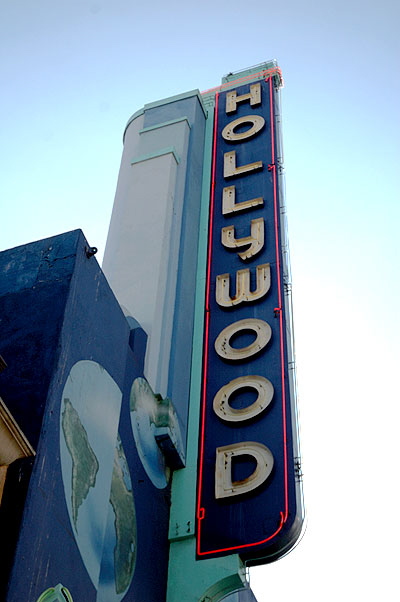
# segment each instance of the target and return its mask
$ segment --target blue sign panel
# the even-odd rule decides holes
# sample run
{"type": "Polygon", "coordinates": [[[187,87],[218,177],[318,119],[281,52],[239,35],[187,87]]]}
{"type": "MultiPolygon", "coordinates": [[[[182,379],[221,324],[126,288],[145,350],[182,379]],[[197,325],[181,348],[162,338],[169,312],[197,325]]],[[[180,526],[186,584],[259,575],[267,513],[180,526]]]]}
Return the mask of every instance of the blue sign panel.
{"type": "Polygon", "coordinates": [[[202,407],[200,438],[197,520],[197,553],[199,558],[239,553],[249,564],[274,560],[292,547],[299,534],[301,523],[296,491],[291,402],[288,379],[286,337],[287,324],[285,310],[274,114],[274,95],[273,80],[269,79],[229,90],[216,95],[206,298],[202,407]]]}

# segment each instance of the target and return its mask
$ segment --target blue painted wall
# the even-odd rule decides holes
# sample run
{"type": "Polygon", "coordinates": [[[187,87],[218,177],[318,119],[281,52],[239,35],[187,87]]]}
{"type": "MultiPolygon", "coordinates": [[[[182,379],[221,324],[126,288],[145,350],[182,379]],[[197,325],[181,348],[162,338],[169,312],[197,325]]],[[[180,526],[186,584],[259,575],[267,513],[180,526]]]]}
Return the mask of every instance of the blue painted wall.
{"type": "Polygon", "coordinates": [[[59,351],[58,344],[71,280],[74,269],[79,232],[75,232],[63,236],[33,243],[5,251],[0,254],[0,325],[1,331],[0,352],[9,366],[2,374],[0,384],[0,394],[4,400],[33,447],[37,448],[48,389],[59,351]]]}
{"type": "MultiPolygon", "coordinates": [[[[37,451],[29,486],[11,572],[1,577],[3,590],[8,587],[7,602],[35,601],[43,591],[60,583],[67,587],[75,601],[125,600],[143,602],[165,599],[168,553],[167,533],[170,497],[169,485],[163,489],[155,488],[143,468],[138,456],[132,433],[129,397],[133,380],[142,374],[145,334],[138,328],[132,331],[94,257],[88,258],[84,250],[88,245],[80,230],[0,253],[0,309],[2,332],[0,352],[9,366],[0,376],[0,395],[37,451]],[[129,473],[123,480],[131,483],[136,515],[135,553],[136,563],[131,583],[124,592],[108,597],[98,592],[88,571],[90,551],[78,547],[77,540],[82,523],[75,529],[69,513],[65,472],[63,477],[60,448],[63,392],[72,368],[82,361],[104,374],[121,398],[120,412],[116,419],[129,473]]],[[[100,527],[94,523],[88,546],[103,546],[103,534],[92,531],[100,527]]],[[[107,416],[100,414],[98,418],[107,430],[107,416]]],[[[112,575],[111,567],[101,566],[102,574],[112,575]]],[[[97,403],[95,394],[89,402],[90,412],[97,403]]],[[[97,442],[90,441],[90,430],[86,429],[88,438],[94,449],[97,442]]],[[[1,520],[7,523],[7,512],[2,512],[1,520]]],[[[101,466],[96,477],[100,480],[101,466]]]]}

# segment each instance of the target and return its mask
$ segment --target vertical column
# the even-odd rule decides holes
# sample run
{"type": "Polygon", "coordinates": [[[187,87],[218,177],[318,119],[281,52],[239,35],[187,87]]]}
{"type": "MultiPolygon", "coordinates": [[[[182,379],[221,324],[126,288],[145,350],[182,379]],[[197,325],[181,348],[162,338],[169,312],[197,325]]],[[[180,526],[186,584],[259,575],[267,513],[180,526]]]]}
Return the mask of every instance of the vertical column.
{"type": "Polygon", "coordinates": [[[103,267],[112,288],[125,312],[136,319],[149,336],[145,361],[145,376],[154,392],[172,400],[177,413],[182,439],[186,440],[190,371],[190,359],[194,314],[194,289],[195,285],[205,119],[204,109],[199,94],[195,91],[148,105],[132,117],[125,132],[124,149],[113,211],[105,253],[103,267]]]}

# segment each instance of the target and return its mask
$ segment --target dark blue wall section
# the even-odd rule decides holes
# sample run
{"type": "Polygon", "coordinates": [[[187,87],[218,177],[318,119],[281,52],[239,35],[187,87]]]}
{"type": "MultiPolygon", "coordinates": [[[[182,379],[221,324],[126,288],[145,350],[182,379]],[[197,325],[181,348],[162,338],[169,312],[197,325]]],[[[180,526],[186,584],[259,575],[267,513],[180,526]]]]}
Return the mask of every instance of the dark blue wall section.
{"type": "MultiPolygon", "coordinates": [[[[0,311],[2,332],[0,352],[9,366],[0,376],[0,395],[37,451],[27,495],[11,572],[2,577],[2,588],[8,587],[7,602],[36,601],[43,591],[60,583],[69,589],[75,602],[116,602],[122,599],[135,602],[162,602],[165,598],[168,556],[167,534],[170,497],[169,486],[157,489],[149,479],[139,459],[132,432],[129,397],[133,380],[142,374],[145,337],[139,327],[131,329],[94,257],[88,258],[84,250],[89,246],[80,230],[0,253],[0,311]],[[85,491],[76,493],[76,475],[71,468],[78,460],[70,450],[76,436],[91,450],[94,468],[92,481],[78,483],[85,491]],[[107,501],[116,480],[115,491],[123,491],[118,500],[132,512],[131,542],[118,528],[116,497],[107,501]],[[108,516],[108,529],[90,513],[90,496],[103,489],[108,492],[105,500],[97,500],[108,516]],[[91,384],[93,392],[80,407],[77,401],[88,382],[77,378],[77,367],[91,378],[94,373],[100,377],[91,384]],[[120,556],[117,544],[106,550],[109,532],[130,548],[120,556]],[[65,428],[68,403],[73,421],[68,442],[65,428]],[[114,468],[108,483],[104,480],[103,462],[114,468]],[[103,390],[95,390],[102,382],[111,391],[109,404],[103,390]],[[117,440],[110,446],[107,438],[118,435],[120,455],[115,454],[117,440]],[[93,434],[95,428],[105,433],[104,442],[97,440],[93,434]],[[121,557],[136,557],[129,566],[124,566],[121,557]],[[76,396],[66,401],[67,390],[76,396]],[[119,460],[121,471],[114,472],[119,460]],[[86,528],[89,536],[84,538],[86,528]]],[[[7,512],[3,512],[1,521],[7,521],[7,512]]]]}
{"type": "Polygon", "coordinates": [[[5,251],[0,254],[0,327],[1,331],[0,352],[9,367],[2,373],[0,383],[0,395],[35,449],[38,443],[47,392],[54,367],[57,360],[59,338],[72,275],[75,266],[76,248],[81,234],[77,231],[5,251]]]}

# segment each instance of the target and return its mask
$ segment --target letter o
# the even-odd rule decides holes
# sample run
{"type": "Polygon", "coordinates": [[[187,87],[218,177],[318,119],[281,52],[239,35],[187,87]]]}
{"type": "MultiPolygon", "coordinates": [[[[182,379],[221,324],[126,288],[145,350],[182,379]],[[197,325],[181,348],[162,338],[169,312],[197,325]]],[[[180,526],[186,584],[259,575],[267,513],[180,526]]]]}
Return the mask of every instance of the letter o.
{"type": "Polygon", "coordinates": [[[232,360],[242,360],[252,356],[260,352],[268,343],[271,338],[272,334],[271,328],[268,323],[263,320],[254,318],[247,318],[236,322],[223,329],[216,339],[214,345],[216,351],[219,356],[225,359],[232,360]],[[250,330],[256,334],[255,340],[249,345],[245,347],[237,349],[232,347],[230,343],[231,338],[240,331],[245,331],[250,330]]]}
{"type": "Polygon", "coordinates": [[[223,420],[229,422],[236,422],[248,420],[260,414],[270,403],[273,397],[274,391],[272,383],[267,379],[261,376],[255,375],[249,375],[231,380],[229,383],[220,388],[214,398],[213,405],[214,412],[223,420]],[[232,408],[229,403],[229,398],[234,392],[245,388],[250,388],[256,390],[258,394],[257,398],[252,404],[245,408],[239,409],[232,408]]]}
{"type": "Polygon", "coordinates": [[[237,119],[233,121],[226,125],[222,131],[222,136],[225,140],[234,142],[238,142],[250,138],[254,136],[263,128],[265,124],[265,120],[262,116],[256,115],[249,115],[237,119]],[[241,125],[250,123],[252,126],[244,132],[236,133],[234,130],[241,125]]]}

